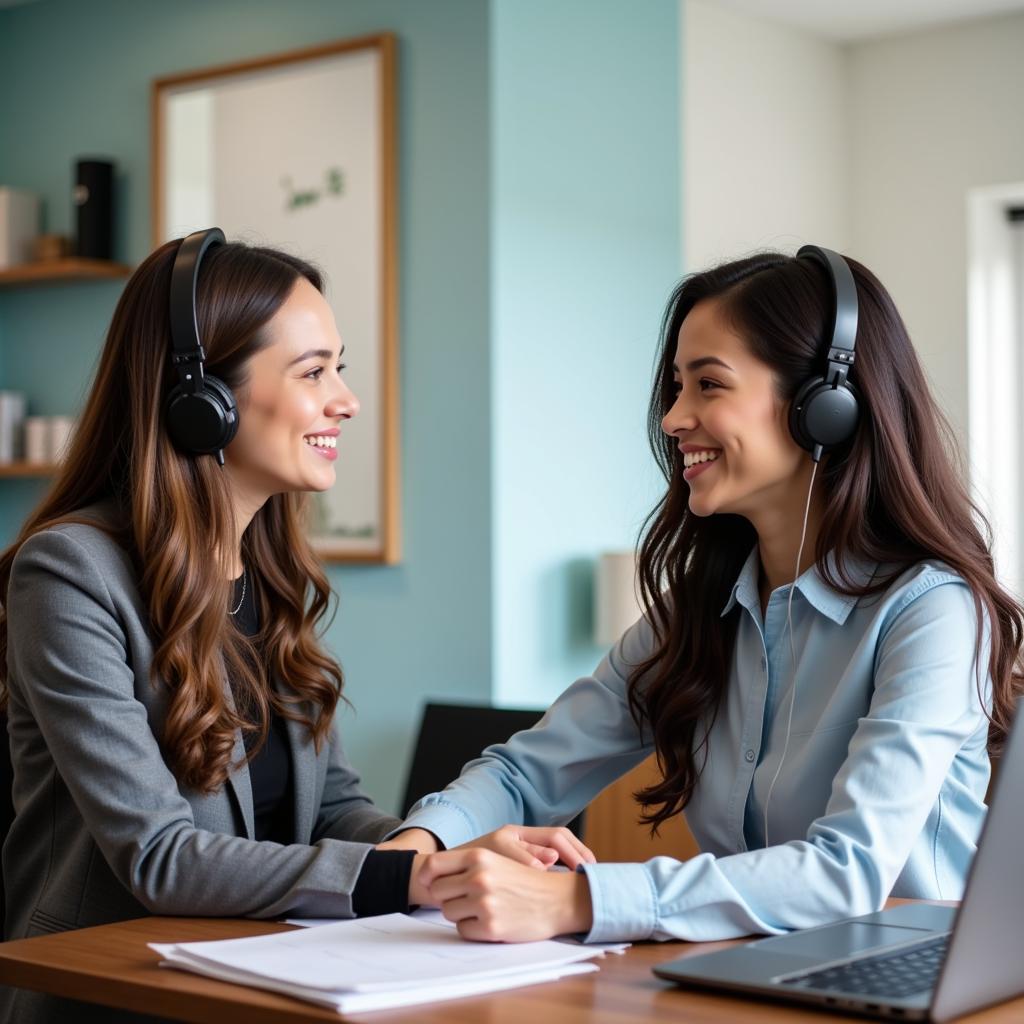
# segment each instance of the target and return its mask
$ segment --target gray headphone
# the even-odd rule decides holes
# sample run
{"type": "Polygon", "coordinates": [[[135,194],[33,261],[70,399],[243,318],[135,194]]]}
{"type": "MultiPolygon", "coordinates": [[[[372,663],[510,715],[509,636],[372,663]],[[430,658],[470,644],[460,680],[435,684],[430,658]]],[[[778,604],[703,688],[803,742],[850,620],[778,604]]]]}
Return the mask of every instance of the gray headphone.
{"type": "Polygon", "coordinates": [[[812,259],[824,267],[829,276],[833,295],[833,317],[827,352],[827,366],[824,374],[810,378],[802,384],[791,404],[789,422],[792,435],[799,445],[812,453],[812,457],[816,463],[822,454],[852,437],[858,423],[860,410],[858,393],[847,377],[854,362],[858,317],[858,302],[856,286],[851,269],[841,255],[829,249],[806,244],[798,250],[797,257],[812,259]]]}

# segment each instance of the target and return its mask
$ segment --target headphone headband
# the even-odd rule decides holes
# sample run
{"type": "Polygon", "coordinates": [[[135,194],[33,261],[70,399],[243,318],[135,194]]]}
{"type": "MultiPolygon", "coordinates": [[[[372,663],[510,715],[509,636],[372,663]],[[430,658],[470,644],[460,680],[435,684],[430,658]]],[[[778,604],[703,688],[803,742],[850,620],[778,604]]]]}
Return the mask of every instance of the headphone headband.
{"type": "Polygon", "coordinates": [[[179,380],[183,388],[193,391],[201,384],[203,375],[202,365],[205,355],[199,335],[196,307],[196,296],[199,270],[204,255],[213,245],[226,243],[225,236],[221,229],[215,227],[190,234],[180,244],[172,269],[170,287],[170,320],[172,351],[172,360],[179,373],[179,380]]]}
{"type": "Polygon", "coordinates": [[[830,249],[814,245],[804,245],[797,252],[797,258],[809,258],[821,264],[827,273],[832,286],[833,301],[832,320],[827,354],[828,366],[827,380],[833,381],[837,372],[841,383],[845,382],[849,368],[854,363],[856,337],[858,322],[858,302],[856,286],[850,267],[840,254],[830,249]]]}

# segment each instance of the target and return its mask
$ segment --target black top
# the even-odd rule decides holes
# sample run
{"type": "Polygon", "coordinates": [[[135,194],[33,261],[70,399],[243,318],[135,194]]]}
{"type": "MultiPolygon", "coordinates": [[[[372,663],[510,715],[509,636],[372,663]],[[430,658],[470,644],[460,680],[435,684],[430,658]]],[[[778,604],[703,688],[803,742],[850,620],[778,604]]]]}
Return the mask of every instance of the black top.
{"type": "MultiPolygon", "coordinates": [[[[292,769],[285,721],[271,709],[271,719],[266,742],[249,763],[255,818],[255,838],[260,841],[270,840],[285,844],[293,842],[294,824],[294,796],[292,784],[292,769]]],[[[244,635],[251,637],[259,632],[258,612],[254,596],[254,588],[248,585],[248,573],[235,580],[231,607],[239,610],[233,615],[235,624],[244,635]],[[243,594],[242,585],[243,579],[247,584],[243,594]]],[[[258,740],[258,734],[246,733],[245,744],[248,753],[258,740]]]]}
{"type": "MultiPolygon", "coordinates": [[[[289,740],[284,719],[271,708],[271,718],[266,742],[249,763],[254,808],[256,841],[268,840],[286,844],[294,842],[294,794],[289,740]]],[[[415,853],[411,851],[382,851],[370,850],[364,862],[352,896],[354,914],[361,916],[408,911],[408,887],[415,853]]],[[[251,637],[259,633],[259,616],[251,574],[247,573],[235,580],[231,608],[237,608],[232,620],[243,635],[251,637]]],[[[246,750],[250,750],[259,737],[249,733],[246,737],[246,750]]]]}

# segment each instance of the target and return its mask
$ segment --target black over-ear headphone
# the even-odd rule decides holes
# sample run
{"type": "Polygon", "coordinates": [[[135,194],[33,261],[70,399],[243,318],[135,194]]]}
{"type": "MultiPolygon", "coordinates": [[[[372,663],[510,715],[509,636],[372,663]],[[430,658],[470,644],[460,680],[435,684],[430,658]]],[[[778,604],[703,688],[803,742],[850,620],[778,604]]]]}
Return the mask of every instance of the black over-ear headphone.
{"type": "Polygon", "coordinates": [[[167,429],[172,441],[179,450],[189,454],[213,454],[220,465],[224,465],[223,450],[234,437],[238,428],[238,408],[231,390],[220,379],[204,374],[205,353],[199,335],[196,310],[196,291],[199,269],[204,255],[211,246],[226,243],[225,234],[217,227],[189,234],[180,245],[172,269],[170,288],[171,359],[178,376],[178,382],[167,397],[165,408],[167,429]]]}
{"type": "Polygon", "coordinates": [[[798,444],[812,453],[815,463],[823,453],[850,438],[855,431],[859,417],[859,400],[856,389],[847,378],[853,363],[858,320],[858,298],[852,271],[841,255],[829,249],[807,244],[798,250],[797,257],[812,259],[824,267],[831,282],[833,297],[833,316],[827,352],[827,368],[823,375],[810,378],[802,384],[791,404],[789,420],[792,435],[798,444]]]}

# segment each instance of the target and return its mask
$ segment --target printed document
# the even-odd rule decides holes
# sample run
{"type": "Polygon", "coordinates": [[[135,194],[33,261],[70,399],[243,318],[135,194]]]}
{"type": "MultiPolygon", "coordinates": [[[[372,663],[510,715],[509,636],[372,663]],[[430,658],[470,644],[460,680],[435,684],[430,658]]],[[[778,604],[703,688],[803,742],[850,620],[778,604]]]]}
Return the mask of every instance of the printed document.
{"type": "Polygon", "coordinates": [[[566,975],[598,970],[589,960],[603,955],[600,949],[551,941],[510,944],[467,942],[451,927],[401,914],[391,914],[242,939],[174,944],[150,944],[166,965],[233,982],[271,989],[347,1012],[408,1005],[553,980],[566,975]]]}

